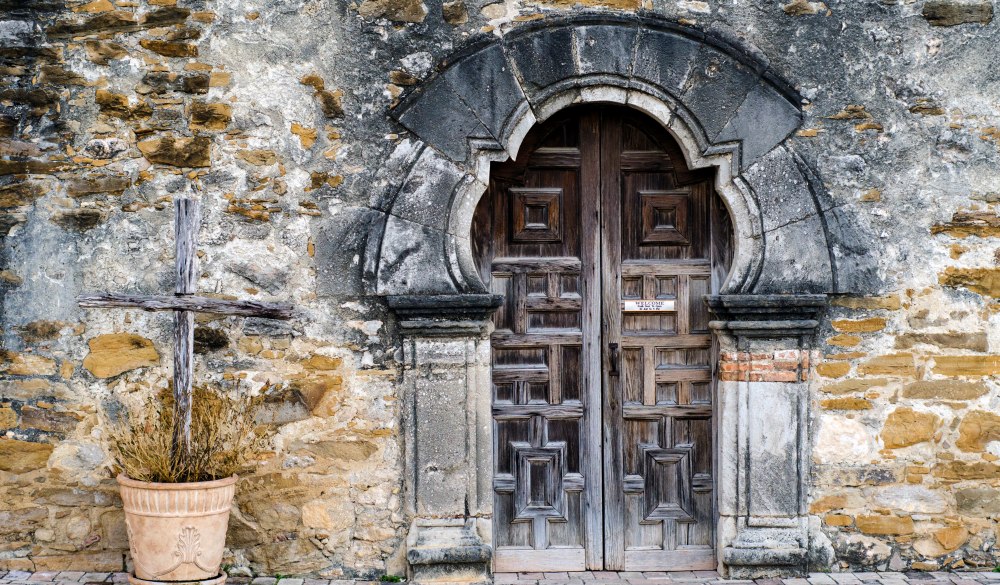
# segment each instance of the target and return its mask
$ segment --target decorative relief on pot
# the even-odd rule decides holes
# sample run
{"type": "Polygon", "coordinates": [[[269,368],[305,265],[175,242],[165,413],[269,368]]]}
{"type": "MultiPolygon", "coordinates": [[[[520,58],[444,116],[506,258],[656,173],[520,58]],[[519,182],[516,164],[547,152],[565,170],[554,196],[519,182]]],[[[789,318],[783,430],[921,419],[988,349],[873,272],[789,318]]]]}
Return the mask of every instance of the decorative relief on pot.
{"type": "Polygon", "coordinates": [[[181,566],[187,564],[193,564],[203,571],[212,572],[213,568],[203,565],[198,558],[202,555],[201,546],[201,535],[195,527],[191,526],[184,526],[178,534],[174,557],[177,559],[174,565],[165,570],[153,573],[154,577],[160,577],[174,571],[181,566]]]}

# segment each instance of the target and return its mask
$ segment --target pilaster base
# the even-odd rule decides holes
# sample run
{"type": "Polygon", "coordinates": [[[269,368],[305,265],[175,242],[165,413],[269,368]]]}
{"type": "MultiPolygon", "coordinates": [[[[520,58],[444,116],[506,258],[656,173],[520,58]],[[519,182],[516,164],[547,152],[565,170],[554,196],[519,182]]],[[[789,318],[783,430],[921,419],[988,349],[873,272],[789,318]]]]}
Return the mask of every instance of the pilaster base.
{"type": "Polygon", "coordinates": [[[800,576],[806,574],[808,565],[808,552],[804,545],[804,537],[794,530],[772,529],[765,528],[755,529],[750,528],[742,530],[729,546],[723,549],[723,562],[728,567],[729,577],[735,579],[755,579],[759,578],[800,576]]]}
{"type": "Polygon", "coordinates": [[[413,583],[422,584],[436,584],[447,583],[457,585],[488,585],[492,583],[491,565],[492,549],[478,534],[474,520],[455,519],[451,520],[416,520],[411,527],[407,544],[407,559],[411,565],[413,583]]]}

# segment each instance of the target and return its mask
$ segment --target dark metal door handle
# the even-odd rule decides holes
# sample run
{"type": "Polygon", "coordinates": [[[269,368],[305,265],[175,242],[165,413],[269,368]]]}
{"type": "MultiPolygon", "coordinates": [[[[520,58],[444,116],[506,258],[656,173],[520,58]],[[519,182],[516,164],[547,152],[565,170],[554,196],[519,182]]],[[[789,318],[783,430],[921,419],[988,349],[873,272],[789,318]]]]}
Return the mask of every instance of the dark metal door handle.
{"type": "Polygon", "coordinates": [[[618,364],[620,359],[619,346],[617,343],[609,343],[608,347],[609,353],[609,375],[614,376],[619,376],[619,371],[618,364]]]}

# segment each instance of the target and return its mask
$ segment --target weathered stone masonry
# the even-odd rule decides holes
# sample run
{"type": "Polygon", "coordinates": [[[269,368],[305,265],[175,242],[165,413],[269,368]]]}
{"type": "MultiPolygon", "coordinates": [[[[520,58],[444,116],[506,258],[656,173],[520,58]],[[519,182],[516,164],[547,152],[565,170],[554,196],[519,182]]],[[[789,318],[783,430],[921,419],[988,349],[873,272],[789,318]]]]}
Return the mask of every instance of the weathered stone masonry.
{"type": "Polygon", "coordinates": [[[998,126],[994,7],[986,0],[824,2],[585,0],[586,13],[566,2],[366,0],[357,5],[330,1],[0,1],[0,76],[0,331],[0,569],[119,569],[127,559],[119,512],[97,410],[144,397],[168,378],[169,320],[154,315],[79,311],[72,299],[83,290],[164,291],[170,282],[171,192],[192,192],[204,202],[200,289],[243,298],[292,299],[304,315],[287,327],[231,317],[198,322],[198,378],[282,383],[268,413],[277,431],[274,456],[241,485],[227,562],[240,571],[360,576],[444,569],[481,575],[489,558],[488,431],[480,417],[488,362],[483,327],[493,300],[481,293],[462,240],[490,161],[510,156],[531,124],[574,100],[630,103],[670,125],[694,164],[719,166],[720,190],[732,209],[740,239],[729,294],[757,295],[756,303],[719,305],[721,420],[744,421],[725,454],[795,453],[725,466],[729,485],[765,491],[720,492],[720,559],[736,569],[994,567],[1000,480],[997,297],[998,126]],[[794,328],[760,330],[761,294],[829,295],[784,317],[794,328]],[[459,417],[464,449],[439,452],[421,417],[459,417]],[[763,464],[797,487],[785,498],[747,481],[763,464]],[[759,430],[794,429],[777,437],[759,430]]]}

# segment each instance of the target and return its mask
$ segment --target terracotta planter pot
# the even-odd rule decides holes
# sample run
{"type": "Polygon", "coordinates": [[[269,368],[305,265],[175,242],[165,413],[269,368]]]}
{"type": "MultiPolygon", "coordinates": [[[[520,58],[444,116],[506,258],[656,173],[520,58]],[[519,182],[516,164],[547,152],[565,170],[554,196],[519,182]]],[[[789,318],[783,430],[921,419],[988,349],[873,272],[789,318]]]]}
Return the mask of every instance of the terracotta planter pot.
{"type": "Polygon", "coordinates": [[[126,525],[136,581],[211,581],[220,582],[220,567],[225,544],[231,505],[238,476],[213,481],[192,483],[154,483],[137,481],[120,474],[117,478],[120,488],[126,520],[126,525]]]}

